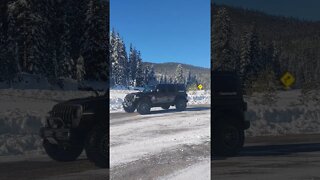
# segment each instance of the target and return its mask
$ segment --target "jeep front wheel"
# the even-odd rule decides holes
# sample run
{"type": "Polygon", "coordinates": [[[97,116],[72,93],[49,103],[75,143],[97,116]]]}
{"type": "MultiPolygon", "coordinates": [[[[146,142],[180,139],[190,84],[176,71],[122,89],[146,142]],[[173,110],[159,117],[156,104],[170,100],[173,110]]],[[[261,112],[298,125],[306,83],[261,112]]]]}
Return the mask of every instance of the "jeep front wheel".
{"type": "Polygon", "coordinates": [[[176,105],[175,105],[177,110],[180,111],[184,111],[185,110],[187,106],[187,102],[183,99],[179,99],[176,101],[176,105]]]}
{"type": "Polygon", "coordinates": [[[86,155],[90,161],[95,163],[95,165],[101,168],[108,168],[109,166],[109,146],[107,128],[106,126],[95,126],[91,131],[86,139],[85,146],[86,155]]]}
{"type": "Polygon", "coordinates": [[[215,129],[214,127],[214,131],[213,144],[212,150],[213,148],[213,154],[221,156],[232,156],[236,155],[240,151],[243,146],[244,142],[244,132],[241,128],[234,124],[230,123],[223,123],[221,124],[217,124],[215,129]]]}
{"type": "Polygon", "coordinates": [[[133,113],[134,112],[136,108],[134,106],[130,106],[126,107],[128,106],[123,106],[123,108],[125,111],[125,112],[129,113],[133,113]]]}
{"type": "Polygon", "coordinates": [[[69,145],[62,145],[54,144],[50,143],[47,139],[44,139],[43,142],[43,146],[46,152],[51,159],[62,162],[74,161],[75,160],[79,157],[83,150],[83,143],[73,143],[69,145]]]}
{"type": "Polygon", "coordinates": [[[149,103],[144,101],[143,101],[141,102],[140,102],[137,109],[138,113],[142,115],[147,114],[151,113],[150,112],[151,107],[149,103]]]}

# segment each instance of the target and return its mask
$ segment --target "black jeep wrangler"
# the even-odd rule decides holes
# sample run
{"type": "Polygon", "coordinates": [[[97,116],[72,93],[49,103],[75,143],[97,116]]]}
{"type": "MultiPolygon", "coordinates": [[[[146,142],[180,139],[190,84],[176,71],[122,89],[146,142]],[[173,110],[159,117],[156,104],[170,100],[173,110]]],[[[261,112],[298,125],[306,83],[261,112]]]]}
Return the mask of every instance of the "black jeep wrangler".
{"type": "Polygon", "coordinates": [[[49,117],[47,119],[45,127],[41,128],[40,134],[43,139],[43,146],[46,152],[53,160],[65,162],[69,161],[73,161],[77,159],[83,151],[84,149],[89,160],[93,162],[98,166],[102,168],[106,168],[109,167],[109,130],[108,126],[109,106],[108,94],[103,95],[105,96],[89,97],[90,98],[75,99],[56,104],[49,113],[49,117]]]}
{"type": "Polygon", "coordinates": [[[149,86],[145,88],[142,92],[133,93],[129,94],[124,98],[123,107],[126,112],[131,113],[137,109],[137,112],[141,114],[146,114],[150,113],[150,109],[153,107],[161,107],[164,109],[168,109],[172,106],[176,106],[176,110],[182,111],[186,109],[188,100],[187,101],[186,87],[182,84],[159,84],[156,86],[149,86]]]}
{"type": "Polygon", "coordinates": [[[211,133],[213,136],[211,147],[213,155],[224,156],[231,156],[235,155],[240,151],[243,146],[245,137],[244,131],[250,127],[250,122],[245,120],[245,111],[247,111],[247,104],[248,103],[244,102],[241,83],[240,84],[240,79],[236,73],[228,72],[213,72],[211,77],[212,83],[212,109],[211,113],[212,125],[211,133]]]}

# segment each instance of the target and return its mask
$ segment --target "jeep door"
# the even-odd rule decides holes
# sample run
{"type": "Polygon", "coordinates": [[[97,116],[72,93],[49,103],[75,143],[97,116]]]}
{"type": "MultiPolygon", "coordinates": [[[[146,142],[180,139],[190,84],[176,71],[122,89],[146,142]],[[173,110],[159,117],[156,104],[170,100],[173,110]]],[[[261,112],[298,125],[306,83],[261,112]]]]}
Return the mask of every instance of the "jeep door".
{"type": "Polygon", "coordinates": [[[167,96],[166,98],[167,93],[167,89],[165,85],[160,84],[160,85],[157,86],[155,94],[154,92],[151,98],[152,103],[155,104],[162,104],[167,102],[167,96]]]}
{"type": "Polygon", "coordinates": [[[177,86],[173,85],[168,85],[167,97],[166,95],[167,99],[167,102],[165,103],[172,103],[174,102],[178,91],[177,86]]]}

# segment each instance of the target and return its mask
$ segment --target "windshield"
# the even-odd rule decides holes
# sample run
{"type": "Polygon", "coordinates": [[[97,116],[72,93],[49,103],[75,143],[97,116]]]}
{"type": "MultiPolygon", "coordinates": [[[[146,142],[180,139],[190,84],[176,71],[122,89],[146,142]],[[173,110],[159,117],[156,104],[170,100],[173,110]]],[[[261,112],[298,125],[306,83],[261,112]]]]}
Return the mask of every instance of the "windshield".
{"type": "Polygon", "coordinates": [[[145,86],[144,90],[142,91],[145,92],[151,92],[155,90],[155,86],[145,86]]]}

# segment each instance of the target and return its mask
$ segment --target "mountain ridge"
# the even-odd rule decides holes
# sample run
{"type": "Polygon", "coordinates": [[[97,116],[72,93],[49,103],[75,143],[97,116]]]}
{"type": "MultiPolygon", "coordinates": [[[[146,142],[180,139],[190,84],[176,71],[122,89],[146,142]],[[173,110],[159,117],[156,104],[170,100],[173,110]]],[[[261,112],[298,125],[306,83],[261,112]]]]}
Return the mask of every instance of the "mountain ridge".
{"type": "Polygon", "coordinates": [[[144,61],[143,63],[143,67],[149,66],[153,66],[155,71],[156,76],[159,77],[162,75],[166,75],[169,78],[174,78],[176,69],[179,64],[181,64],[183,69],[183,73],[185,77],[187,77],[189,72],[190,71],[192,75],[194,75],[196,76],[198,81],[206,87],[210,87],[210,80],[211,82],[210,73],[210,68],[206,68],[192,65],[183,63],[172,62],[158,63],[148,62],[144,61]]]}

